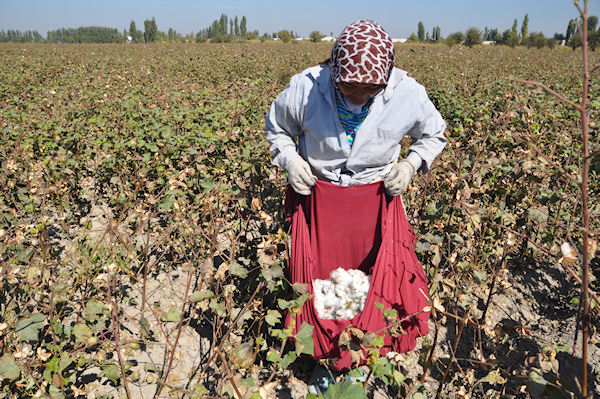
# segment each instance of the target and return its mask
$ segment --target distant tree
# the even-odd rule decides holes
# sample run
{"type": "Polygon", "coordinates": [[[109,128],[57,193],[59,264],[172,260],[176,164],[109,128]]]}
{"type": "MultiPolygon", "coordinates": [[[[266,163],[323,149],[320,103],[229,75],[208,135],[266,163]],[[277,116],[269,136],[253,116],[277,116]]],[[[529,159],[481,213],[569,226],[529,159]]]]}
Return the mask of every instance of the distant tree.
{"type": "Polygon", "coordinates": [[[424,25],[420,20],[418,23],[418,31],[417,33],[419,42],[423,42],[425,39],[425,29],[424,25]]]}
{"type": "Polygon", "coordinates": [[[524,19],[521,26],[521,36],[524,41],[528,36],[528,27],[529,19],[528,14],[525,14],[524,19]]]}
{"type": "Polygon", "coordinates": [[[515,19],[513,23],[513,27],[512,25],[511,31],[513,34],[518,35],[517,29],[518,27],[518,22],[516,18],[515,19]]]}
{"type": "Polygon", "coordinates": [[[571,19],[568,24],[565,36],[565,40],[567,44],[568,42],[569,44],[570,40],[575,32],[577,27],[577,20],[575,19],[571,19]]]}
{"type": "Polygon", "coordinates": [[[501,40],[501,43],[510,46],[514,48],[515,46],[519,44],[520,39],[517,33],[516,33],[512,30],[507,29],[503,32],[501,40]]]}
{"type": "Polygon", "coordinates": [[[572,47],[573,51],[578,47],[580,47],[582,42],[581,37],[578,32],[575,32],[570,39],[568,43],[569,46],[572,47]]]}
{"type": "Polygon", "coordinates": [[[595,51],[596,49],[600,44],[600,30],[596,30],[598,31],[593,31],[589,33],[588,39],[588,43],[592,51],[595,51]]]}
{"type": "Polygon", "coordinates": [[[245,16],[243,16],[240,23],[240,33],[241,37],[245,38],[247,33],[247,21],[245,16]]]}
{"type": "Polygon", "coordinates": [[[561,43],[564,39],[565,41],[565,36],[561,33],[555,33],[553,37],[553,38],[556,42],[561,43]]]}
{"type": "Polygon", "coordinates": [[[152,20],[145,20],[144,23],[144,41],[147,42],[155,42],[157,41],[158,31],[155,19],[153,16],[152,20]]]}
{"type": "Polygon", "coordinates": [[[435,43],[439,42],[441,39],[441,30],[439,26],[437,26],[433,28],[431,37],[431,41],[435,43]]]}
{"type": "Polygon", "coordinates": [[[234,20],[234,32],[235,36],[240,37],[240,30],[239,23],[237,15],[234,20]]]}
{"type": "Polygon", "coordinates": [[[202,32],[198,32],[195,37],[195,41],[198,43],[206,43],[208,40],[207,36],[202,34],[202,32]]]}
{"type": "Polygon", "coordinates": [[[484,35],[484,40],[489,41],[499,42],[501,40],[501,36],[499,33],[497,28],[492,28],[494,29],[489,29],[486,35],[484,35]]]}
{"type": "Polygon", "coordinates": [[[463,32],[455,32],[448,35],[448,36],[445,41],[448,46],[452,46],[456,44],[462,44],[465,39],[463,32]]]}
{"type": "Polygon", "coordinates": [[[411,34],[407,40],[409,42],[418,42],[419,40],[418,36],[414,33],[415,32],[411,33],[411,34]]]}
{"type": "Polygon", "coordinates": [[[234,22],[235,21],[231,20],[229,21],[230,25],[229,35],[234,36],[234,22]]]}
{"type": "Polygon", "coordinates": [[[282,41],[282,42],[287,43],[291,41],[292,40],[292,36],[290,32],[287,30],[282,30],[277,33],[278,38],[282,41]]]}
{"type": "Polygon", "coordinates": [[[52,43],[62,42],[63,43],[114,43],[121,42],[125,39],[120,33],[118,29],[114,28],[94,26],[71,28],[67,29],[63,28],[48,32],[48,41],[52,43]]]}
{"type": "Polygon", "coordinates": [[[250,31],[246,33],[246,37],[244,37],[248,40],[254,40],[258,38],[259,36],[259,31],[257,30],[253,30],[255,31],[250,31]]]}
{"type": "Polygon", "coordinates": [[[31,43],[40,43],[44,42],[44,38],[42,36],[39,32],[30,30],[26,31],[12,30],[5,31],[0,31],[0,42],[8,42],[31,43]]]}
{"type": "Polygon", "coordinates": [[[594,15],[588,17],[588,32],[592,32],[596,30],[596,26],[598,25],[598,17],[594,15]]]}
{"type": "Polygon", "coordinates": [[[228,22],[228,18],[226,14],[222,13],[224,14],[221,14],[218,25],[219,27],[219,33],[222,35],[227,35],[228,22]]]}
{"type": "Polygon", "coordinates": [[[598,24],[598,17],[594,15],[588,17],[588,43],[591,50],[595,51],[600,44],[600,28],[596,31],[596,27],[598,24]]]}
{"type": "Polygon", "coordinates": [[[142,41],[142,36],[143,36],[142,32],[137,29],[136,26],[135,21],[131,20],[129,30],[129,35],[131,36],[133,43],[137,43],[142,41]]]}
{"type": "Polygon", "coordinates": [[[466,31],[465,36],[464,44],[471,48],[475,45],[483,43],[482,42],[482,33],[479,29],[475,27],[471,27],[466,31]]]}
{"type": "Polygon", "coordinates": [[[542,32],[531,32],[525,40],[525,45],[529,48],[533,47],[542,48],[547,45],[547,40],[542,32]]]}
{"type": "Polygon", "coordinates": [[[309,37],[312,43],[313,42],[320,42],[323,37],[326,37],[318,31],[312,31],[311,33],[310,31],[309,37]]]}

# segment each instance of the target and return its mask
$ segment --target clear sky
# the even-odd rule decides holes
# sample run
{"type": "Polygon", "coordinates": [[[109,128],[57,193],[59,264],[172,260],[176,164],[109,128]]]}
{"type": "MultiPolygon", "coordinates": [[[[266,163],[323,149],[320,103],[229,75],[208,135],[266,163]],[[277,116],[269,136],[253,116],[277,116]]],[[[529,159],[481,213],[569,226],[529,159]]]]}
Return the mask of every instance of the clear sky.
{"type": "MultiPolygon", "coordinates": [[[[520,27],[525,14],[529,14],[529,32],[541,31],[549,38],[557,32],[564,34],[569,20],[579,15],[571,0],[344,0],[297,0],[293,1],[277,0],[202,0],[0,0],[0,29],[37,30],[45,37],[48,30],[92,25],[128,29],[131,20],[135,21],[138,29],[143,29],[143,20],[155,17],[159,30],[165,31],[172,28],[180,33],[187,34],[207,27],[223,13],[232,18],[246,16],[248,30],[259,30],[260,34],[276,32],[283,29],[292,30],[300,36],[306,37],[313,29],[329,35],[337,36],[346,25],[360,18],[368,18],[377,21],[395,38],[405,38],[417,30],[418,21],[422,21],[429,33],[434,26],[440,26],[442,36],[474,26],[482,30],[486,27],[497,28],[500,32],[510,28],[516,17],[520,27]]],[[[590,0],[590,15],[600,15],[600,0],[590,0]]]]}

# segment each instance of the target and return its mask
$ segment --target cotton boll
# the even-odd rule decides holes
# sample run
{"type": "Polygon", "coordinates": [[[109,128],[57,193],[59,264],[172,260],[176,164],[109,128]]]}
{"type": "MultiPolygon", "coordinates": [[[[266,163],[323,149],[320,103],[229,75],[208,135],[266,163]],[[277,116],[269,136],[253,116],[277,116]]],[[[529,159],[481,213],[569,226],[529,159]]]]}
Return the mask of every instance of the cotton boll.
{"type": "Polygon", "coordinates": [[[343,283],[346,278],[346,272],[343,268],[339,268],[331,272],[330,277],[330,281],[333,283],[338,285],[343,283]]]}
{"type": "Polygon", "coordinates": [[[337,306],[339,302],[339,298],[331,292],[328,293],[322,296],[322,302],[326,308],[327,307],[332,308],[337,306]]]}
{"type": "Polygon", "coordinates": [[[347,295],[347,289],[342,285],[336,285],[334,289],[335,296],[338,297],[339,300],[343,300],[347,295]]]}
{"type": "Polygon", "coordinates": [[[346,270],[341,267],[331,272],[330,279],[322,280],[317,279],[313,280],[313,285],[315,309],[320,317],[324,319],[351,319],[361,312],[364,307],[368,293],[370,284],[370,276],[365,275],[362,271],[355,269],[346,270]]]}

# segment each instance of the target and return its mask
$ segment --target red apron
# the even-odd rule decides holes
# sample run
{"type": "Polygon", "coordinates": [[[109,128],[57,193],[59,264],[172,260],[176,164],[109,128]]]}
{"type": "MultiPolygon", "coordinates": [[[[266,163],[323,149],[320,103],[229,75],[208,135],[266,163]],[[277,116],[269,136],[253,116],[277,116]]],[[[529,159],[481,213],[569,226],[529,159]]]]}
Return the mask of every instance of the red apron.
{"type": "MultiPolygon", "coordinates": [[[[312,279],[328,279],[330,272],[340,267],[347,269],[357,268],[371,275],[371,283],[364,310],[351,320],[328,320],[319,318],[312,299],[304,304],[301,312],[297,315],[294,330],[294,335],[304,321],[314,326],[314,359],[338,359],[333,368],[339,370],[353,367],[349,351],[341,351],[338,345],[339,334],[350,324],[364,331],[376,332],[386,327],[382,311],[373,304],[378,301],[386,307],[397,310],[399,319],[418,312],[429,305],[424,294],[428,295],[427,279],[414,253],[415,237],[414,231],[408,223],[400,196],[388,200],[382,183],[343,187],[327,182],[317,181],[309,196],[298,195],[288,186],[285,208],[292,221],[290,268],[292,282],[308,283],[309,291],[313,295],[312,279]]],[[[384,338],[385,345],[381,351],[382,355],[389,351],[404,352],[414,349],[417,337],[428,333],[427,323],[430,313],[424,312],[402,323],[405,334],[393,339],[387,333],[384,338]]],[[[285,322],[288,327],[291,320],[289,313],[285,322]]]]}

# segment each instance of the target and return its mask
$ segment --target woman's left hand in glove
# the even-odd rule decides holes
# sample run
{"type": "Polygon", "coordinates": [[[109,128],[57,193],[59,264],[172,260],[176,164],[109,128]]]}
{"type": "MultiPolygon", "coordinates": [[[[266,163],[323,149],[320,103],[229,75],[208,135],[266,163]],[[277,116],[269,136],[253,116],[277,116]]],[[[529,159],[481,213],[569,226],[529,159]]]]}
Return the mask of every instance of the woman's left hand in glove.
{"type": "Polygon", "coordinates": [[[409,183],[416,173],[416,170],[412,163],[405,159],[393,165],[391,169],[383,178],[384,186],[388,194],[392,196],[396,196],[406,190],[409,183]]]}

